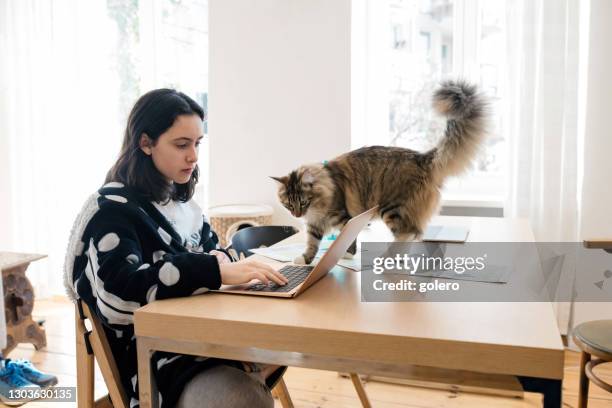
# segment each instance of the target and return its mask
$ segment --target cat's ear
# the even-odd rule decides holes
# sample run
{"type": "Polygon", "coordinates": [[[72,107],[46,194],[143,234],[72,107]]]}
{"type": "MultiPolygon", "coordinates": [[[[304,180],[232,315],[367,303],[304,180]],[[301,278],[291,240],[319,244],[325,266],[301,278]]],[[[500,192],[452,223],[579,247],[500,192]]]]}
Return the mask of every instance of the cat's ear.
{"type": "Polygon", "coordinates": [[[284,185],[286,185],[288,178],[287,176],[280,177],[270,176],[268,176],[272,179],[284,185]]]}
{"type": "Polygon", "coordinates": [[[302,183],[307,184],[313,184],[315,180],[314,176],[310,170],[305,170],[302,175],[301,180],[302,183]]]}

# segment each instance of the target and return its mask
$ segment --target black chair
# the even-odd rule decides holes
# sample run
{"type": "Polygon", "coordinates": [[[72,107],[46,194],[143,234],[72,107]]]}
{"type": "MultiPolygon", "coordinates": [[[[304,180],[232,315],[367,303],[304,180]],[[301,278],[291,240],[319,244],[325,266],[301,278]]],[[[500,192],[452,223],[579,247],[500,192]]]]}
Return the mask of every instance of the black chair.
{"type": "MultiPolygon", "coordinates": [[[[612,320],[597,320],[583,323],[573,328],[572,332],[574,341],[581,351],[578,408],[586,408],[588,403],[589,385],[589,381],[595,384],[608,392],[612,393],[612,383],[604,381],[600,374],[595,372],[594,368],[601,364],[612,364],[612,320]]],[[[592,240],[585,240],[583,244],[585,248],[592,249],[601,249],[612,254],[612,239],[596,239],[592,240]]],[[[612,276],[606,274],[607,270],[603,277],[608,278],[612,276]]]]}
{"type": "Polygon", "coordinates": [[[299,231],[291,226],[254,226],[238,230],[231,238],[231,245],[226,248],[234,256],[238,259],[252,255],[250,249],[270,246],[297,233],[299,231]]]}

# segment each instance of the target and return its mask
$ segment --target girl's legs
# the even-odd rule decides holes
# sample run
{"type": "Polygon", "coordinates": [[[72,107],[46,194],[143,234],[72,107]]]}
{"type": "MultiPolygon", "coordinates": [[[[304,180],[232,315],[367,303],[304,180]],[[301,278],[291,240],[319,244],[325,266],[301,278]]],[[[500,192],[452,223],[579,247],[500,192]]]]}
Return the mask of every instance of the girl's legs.
{"type": "Polygon", "coordinates": [[[268,377],[282,366],[261,363],[243,362],[244,371],[252,375],[256,375],[260,378],[258,378],[261,382],[265,382],[268,377]]]}
{"type": "Polygon", "coordinates": [[[223,365],[219,365],[206,370],[195,376],[185,387],[177,404],[177,408],[224,408],[228,407],[243,408],[272,408],[274,404],[270,391],[262,379],[261,372],[248,373],[234,367],[223,365]]]}

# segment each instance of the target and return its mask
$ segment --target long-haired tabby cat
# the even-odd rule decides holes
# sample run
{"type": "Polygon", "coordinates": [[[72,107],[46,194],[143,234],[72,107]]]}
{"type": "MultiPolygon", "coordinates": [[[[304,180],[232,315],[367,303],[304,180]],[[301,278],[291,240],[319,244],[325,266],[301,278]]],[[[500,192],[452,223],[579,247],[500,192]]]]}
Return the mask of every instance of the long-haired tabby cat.
{"type": "MultiPolygon", "coordinates": [[[[317,253],[321,239],[331,228],[341,228],[352,217],[378,205],[379,215],[392,232],[396,241],[418,238],[422,235],[428,221],[438,206],[441,188],[446,177],[460,173],[468,167],[484,138],[487,119],[487,101],[474,86],[462,81],[448,81],[443,83],[433,96],[433,107],[447,119],[444,135],[436,147],[423,153],[404,148],[378,146],[364,147],[341,155],[327,162],[302,166],[283,177],[271,177],[279,182],[278,196],[282,204],[296,217],[305,216],[308,234],[306,251],[294,262],[309,264],[317,253]]],[[[355,241],[348,250],[349,254],[354,254],[356,250],[355,241]]]]}

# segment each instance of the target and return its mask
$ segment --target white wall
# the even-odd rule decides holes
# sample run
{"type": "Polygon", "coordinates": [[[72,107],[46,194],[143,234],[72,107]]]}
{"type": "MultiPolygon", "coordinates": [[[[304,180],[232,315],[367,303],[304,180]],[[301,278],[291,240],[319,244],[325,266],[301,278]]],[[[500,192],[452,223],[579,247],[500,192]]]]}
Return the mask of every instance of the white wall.
{"type": "Polygon", "coordinates": [[[612,2],[608,0],[592,0],[591,4],[590,25],[590,41],[588,65],[588,77],[585,126],[585,148],[584,177],[582,196],[582,237],[612,237],[612,127],[610,119],[612,115],[612,49],[608,41],[612,36],[612,26],[609,21],[612,17],[612,2]]]}
{"type": "Polygon", "coordinates": [[[270,175],[280,176],[302,164],[324,161],[350,149],[350,0],[209,0],[209,31],[210,51],[209,84],[210,185],[209,198],[211,206],[232,203],[267,203],[275,208],[274,223],[301,225],[277,202],[275,182],[269,179],[270,175]]]}
{"type": "MultiPolygon", "coordinates": [[[[584,150],[584,173],[582,195],[581,239],[607,237],[612,238],[612,126],[610,120],[612,116],[612,105],[609,101],[612,97],[612,55],[609,40],[612,36],[612,26],[609,21],[612,17],[612,0],[591,0],[589,38],[588,69],[586,103],[584,150]]],[[[595,319],[612,318],[612,304],[584,304],[577,303],[574,312],[574,323],[595,319]]],[[[612,279],[605,282],[605,289],[612,290],[612,279]]]]}

